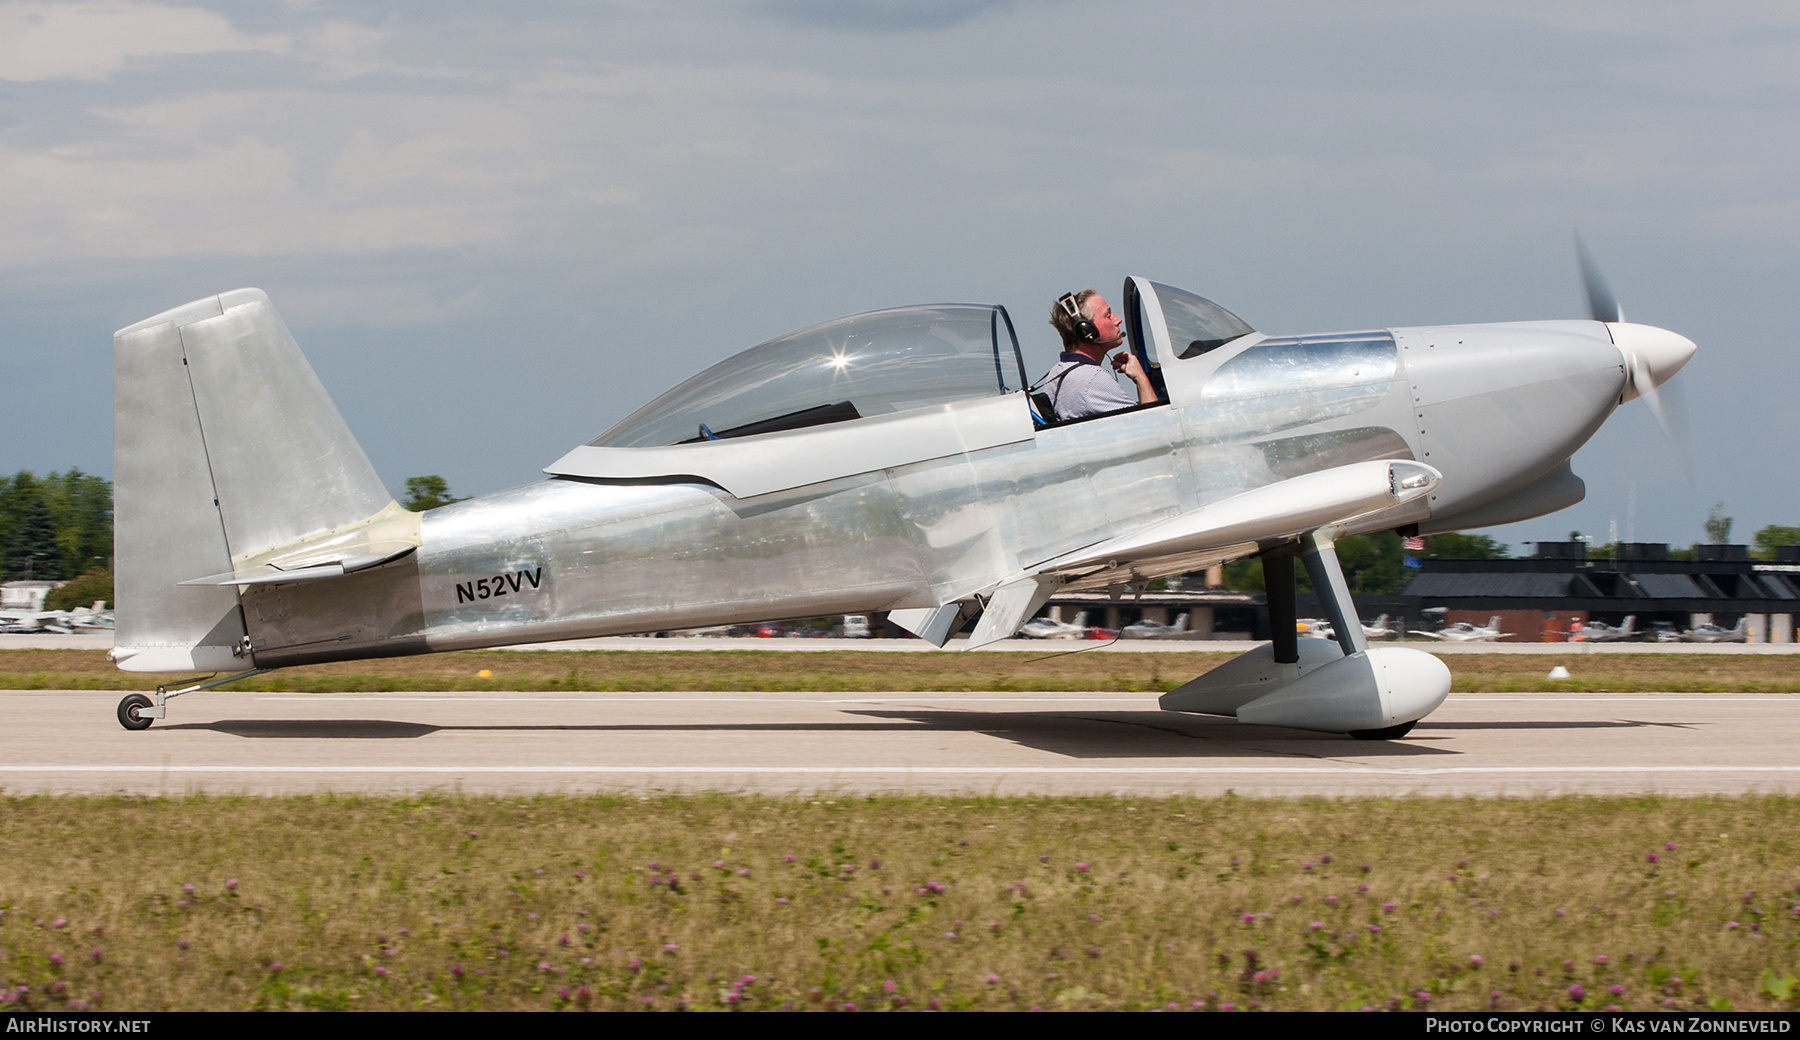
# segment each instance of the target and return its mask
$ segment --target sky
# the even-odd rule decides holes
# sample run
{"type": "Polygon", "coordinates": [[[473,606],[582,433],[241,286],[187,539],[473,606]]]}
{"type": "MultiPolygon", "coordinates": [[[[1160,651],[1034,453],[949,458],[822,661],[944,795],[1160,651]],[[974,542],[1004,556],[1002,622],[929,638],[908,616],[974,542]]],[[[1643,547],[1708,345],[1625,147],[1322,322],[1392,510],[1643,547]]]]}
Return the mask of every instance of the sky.
{"type": "Polygon", "coordinates": [[[1573,241],[1581,233],[1630,319],[1681,331],[1701,349],[1675,381],[1697,463],[1688,477],[1643,403],[1626,404],[1573,460],[1588,498],[1565,512],[1485,532],[1515,547],[1569,536],[1690,544],[1715,502],[1734,518],[1733,541],[1767,524],[1800,525],[1791,461],[1800,384],[1788,329],[1800,273],[1800,6],[1787,2],[1144,2],[808,0],[460,3],[0,3],[0,470],[111,472],[111,331],[180,303],[244,285],[266,289],[386,483],[440,473],[458,494],[483,494],[542,479],[541,468],[691,373],[774,335],[846,313],[929,301],[1007,304],[1035,375],[1054,359],[1049,301],[1082,285],[1115,294],[1129,274],[1203,293],[1270,334],[1586,315],[1573,241]]]}

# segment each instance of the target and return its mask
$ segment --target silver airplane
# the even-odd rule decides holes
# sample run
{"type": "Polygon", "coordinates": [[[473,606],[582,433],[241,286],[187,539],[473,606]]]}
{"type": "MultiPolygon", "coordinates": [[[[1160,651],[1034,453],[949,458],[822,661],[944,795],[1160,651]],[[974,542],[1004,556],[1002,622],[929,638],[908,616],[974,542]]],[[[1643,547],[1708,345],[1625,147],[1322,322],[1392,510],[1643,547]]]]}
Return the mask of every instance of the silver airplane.
{"type": "Polygon", "coordinates": [[[1623,402],[1651,394],[1694,354],[1691,340],[1603,309],[1590,281],[1591,320],[1400,328],[1294,336],[1266,336],[1209,299],[1135,276],[1124,283],[1125,344],[1150,371],[1160,399],[1087,420],[1045,422],[1004,307],[952,304],[897,308],[828,321],[758,345],[691,377],[547,467],[548,480],[414,514],[395,504],[263,291],[238,289],[169,310],[115,333],[116,663],[127,671],[234,673],[121,701],[117,717],[130,730],[166,716],[168,699],[284,666],[876,610],[937,646],[972,618],[971,648],[1009,637],[1057,590],[1137,590],[1153,579],[1260,555],[1275,639],[1161,697],[1162,708],[1370,739],[1399,738],[1446,698],[1451,674],[1432,654],[1366,644],[1333,546],[1344,535],[1394,529],[1425,534],[1507,523],[1562,509],[1584,497],[1568,459],[1623,402]],[[1295,564],[1305,566],[1339,633],[1335,642],[1295,638],[1295,564]]]}
{"type": "Polygon", "coordinates": [[[1077,613],[1071,622],[1060,622],[1048,617],[1035,618],[1022,625],[1017,634],[1028,638],[1077,640],[1086,638],[1089,630],[1086,624],[1087,612],[1083,611],[1077,613]]]}
{"type": "Polygon", "coordinates": [[[1389,614],[1380,614],[1372,624],[1366,623],[1362,624],[1364,636],[1369,639],[1392,639],[1398,636],[1399,632],[1390,625],[1391,619],[1389,614]]]}
{"type": "Polygon", "coordinates": [[[1123,627],[1119,633],[1121,638],[1133,639],[1187,640],[1197,638],[1198,634],[1189,630],[1190,614],[1182,611],[1173,623],[1167,624],[1150,619],[1144,619],[1123,627]]]}
{"type": "Polygon", "coordinates": [[[1728,629],[1712,624],[1697,625],[1683,632],[1679,637],[1680,641],[1702,643],[1721,643],[1730,642],[1743,643],[1748,641],[1749,630],[1748,626],[1749,620],[1747,616],[1741,616],[1735,628],[1728,629]]]}
{"type": "Polygon", "coordinates": [[[0,610],[0,632],[13,633],[30,633],[45,632],[57,634],[70,634],[76,631],[93,631],[112,628],[112,613],[104,610],[104,601],[96,601],[92,607],[77,607],[71,610],[28,611],[10,609],[0,610]]]}
{"type": "MultiPolygon", "coordinates": [[[[1393,639],[1398,633],[1389,624],[1390,616],[1382,613],[1372,624],[1359,621],[1365,639],[1393,639]]],[[[1301,635],[1335,640],[1336,635],[1330,621],[1318,620],[1311,623],[1301,635]]],[[[1302,619],[1304,625],[1310,619],[1302,619]]]]}
{"type": "Polygon", "coordinates": [[[1636,615],[1631,615],[1624,618],[1621,624],[1616,627],[1591,619],[1585,622],[1571,634],[1570,642],[1596,642],[1631,641],[1642,637],[1645,633],[1639,632],[1635,629],[1636,615]]]}
{"type": "Polygon", "coordinates": [[[53,611],[8,610],[0,610],[0,632],[11,634],[50,632],[66,635],[70,630],[60,624],[62,618],[67,617],[68,612],[59,610],[53,611]]]}
{"type": "Polygon", "coordinates": [[[1496,615],[1491,617],[1487,627],[1476,626],[1467,622],[1459,622],[1434,631],[1418,630],[1410,630],[1409,634],[1421,636],[1447,642],[1490,642],[1511,634],[1500,631],[1501,617],[1496,615]]]}

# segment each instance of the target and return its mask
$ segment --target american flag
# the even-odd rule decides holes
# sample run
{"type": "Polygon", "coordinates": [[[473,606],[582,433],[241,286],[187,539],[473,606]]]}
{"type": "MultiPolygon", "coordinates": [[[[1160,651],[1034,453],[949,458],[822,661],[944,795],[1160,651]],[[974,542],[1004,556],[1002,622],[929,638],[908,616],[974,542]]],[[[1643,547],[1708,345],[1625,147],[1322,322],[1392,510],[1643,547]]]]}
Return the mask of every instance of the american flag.
{"type": "Polygon", "coordinates": [[[1417,536],[1403,538],[1403,550],[1410,552],[1422,552],[1425,548],[1424,538],[1417,536]]]}

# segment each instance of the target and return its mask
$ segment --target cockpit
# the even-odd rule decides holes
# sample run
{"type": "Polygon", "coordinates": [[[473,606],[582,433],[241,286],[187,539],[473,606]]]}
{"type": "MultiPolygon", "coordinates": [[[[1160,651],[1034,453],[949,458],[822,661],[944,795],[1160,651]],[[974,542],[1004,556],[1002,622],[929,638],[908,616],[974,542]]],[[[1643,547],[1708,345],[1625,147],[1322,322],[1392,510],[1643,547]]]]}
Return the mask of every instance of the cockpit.
{"type": "Polygon", "coordinates": [[[1060,423],[1029,402],[1030,374],[1049,370],[1054,354],[1028,369],[1008,310],[998,305],[937,304],[876,311],[824,322],[752,347],[690,377],[545,469],[554,476],[603,482],[698,481],[743,497],[1033,440],[1048,430],[1166,406],[1201,409],[1210,425],[1240,433],[1277,430],[1370,407],[1386,393],[1399,365],[1392,335],[1382,332],[1270,339],[1221,306],[1187,291],[1135,277],[1127,279],[1123,300],[1126,347],[1138,355],[1156,389],[1156,400],[1060,423]]]}
{"type": "MultiPolygon", "coordinates": [[[[980,398],[1015,394],[1030,385],[1017,334],[1006,308],[997,305],[935,304],[877,311],[831,320],[760,344],[712,366],[662,394],[588,443],[589,447],[628,448],[700,443],[820,426],[980,398]]],[[[1149,371],[1162,404],[1170,400],[1163,363],[1192,358],[1254,332],[1245,321],[1202,296],[1135,277],[1126,282],[1127,342],[1149,371]]],[[[1056,424],[1048,416],[1035,416],[1039,428],[1056,424]]]]}
{"type": "Polygon", "coordinates": [[[1158,400],[1079,419],[1057,420],[1043,401],[1034,401],[1034,416],[1040,428],[1078,422],[1170,403],[1169,363],[1191,360],[1225,345],[1255,334],[1255,330],[1235,314],[1208,299],[1182,289],[1136,277],[1127,278],[1124,288],[1125,346],[1138,357],[1156,392],[1158,400]]]}

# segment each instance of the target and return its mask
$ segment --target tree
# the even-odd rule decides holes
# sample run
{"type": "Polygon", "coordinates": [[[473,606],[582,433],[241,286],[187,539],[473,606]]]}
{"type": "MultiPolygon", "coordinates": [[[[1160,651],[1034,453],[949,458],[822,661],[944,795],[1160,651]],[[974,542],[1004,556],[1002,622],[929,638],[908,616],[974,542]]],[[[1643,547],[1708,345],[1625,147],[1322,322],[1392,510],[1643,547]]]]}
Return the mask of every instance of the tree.
{"type": "MultiPolygon", "coordinates": [[[[38,495],[38,482],[35,474],[28,471],[21,471],[10,478],[0,478],[0,551],[10,544],[13,533],[20,521],[26,508],[38,495]]],[[[4,572],[4,564],[0,564],[0,572],[4,572]]]]}
{"type": "Polygon", "coordinates": [[[1777,547],[1800,544],[1800,527],[1769,525],[1755,532],[1754,541],[1756,548],[1754,554],[1758,559],[1775,560],[1777,547]]]}
{"type": "Polygon", "coordinates": [[[1336,542],[1336,551],[1350,591],[1355,593],[1388,594],[1401,592],[1411,576],[1404,565],[1400,536],[1390,530],[1364,535],[1350,536],[1336,542]]]}
{"type": "Polygon", "coordinates": [[[1720,501],[1710,509],[1703,527],[1709,544],[1727,544],[1729,540],[1733,519],[1724,515],[1724,505],[1720,501]]]}
{"type": "Polygon", "coordinates": [[[25,507],[15,523],[5,547],[4,567],[7,577],[12,580],[60,580],[63,576],[62,555],[51,510],[42,497],[35,497],[25,507]]]}
{"type": "Polygon", "coordinates": [[[1266,592],[1266,583],[1260,558],[1244,558],[1225,565],[1222,582],[1224,588],[1241,592],[1266,592]]]}
{"type": "MultiPolygon", "coordinates": [[[[1387,531],[1343,538],[1336,542],[1335,549],[1348,586],[1353,593],[1380,594],[1398,593],[1406,584],[1410,576],[1402,561],[1401,538],[1393,532],[1387,531]]],[[[1232,562],[1225,567],[1224,587],[1238,591],[1259,592],[1267,591],[1260,557],[1232,562]]],[[[1315,591],[1304,566],[1296,560],[1296,587],[1299,592],[1315,591]]]]}
{"type": "Polygon", "coordinates": [[[114,604],[114,577],[111,571],[93,570],[52,590],[45,600],[44,610],[72,610],[79,607],[89,607],[97,601],[103,601],[110,606],[114,604]]]}
{"type": "Polygon", "coordinates": [[[1426,552],[1430,557],[1440,559],[1479,560],[1507,558],[1509,546],[1498,542],[1488,536],[1455,532],[1429,536],[1426,542],[1426,552]]]}
{"type": "Polygon", "coordinates": [[[409,477],[406,481],[407,499],[401,504],[409,511],[420,512],[450,504],[464,499],[451,496],[447,481],[439,475],[409,477]]]}
{"type": "Polygon", "coordinates": [[[57,541],[62,553],[62,570],[65,575],[77,575],[92,570],[105,570],[110,566],[113,553],[113,505],[111,483],[72,467],[66,474],[48,473],[38,486],[40,496],[50,509],[57,533],[57,541]]]}
{"type": "MultiPolygon", "coordinates": [[[[0,547],[9,553],[0,568],[9,577],[22,577],[26,570],[38,577],[46,573],[48,554],[56,556],[58,575],[72,575],[110,566],[113,549],[113,508],[111,483],[73,468],[63,475],[52,471],[41,479],[29,471],[22,471],[9,478],[0,478],[0,547]],[[32,550],[31,566],[18,565],[18,573],[14,573],[15,562],[10,553],[16,535],[20,537],[27,513],[36,513],[38,505],[47,508],[53,533],[54,551],[39,543],[32,550]]],[[[42,541],[41,532],[33,536],[42,541]]]]}

